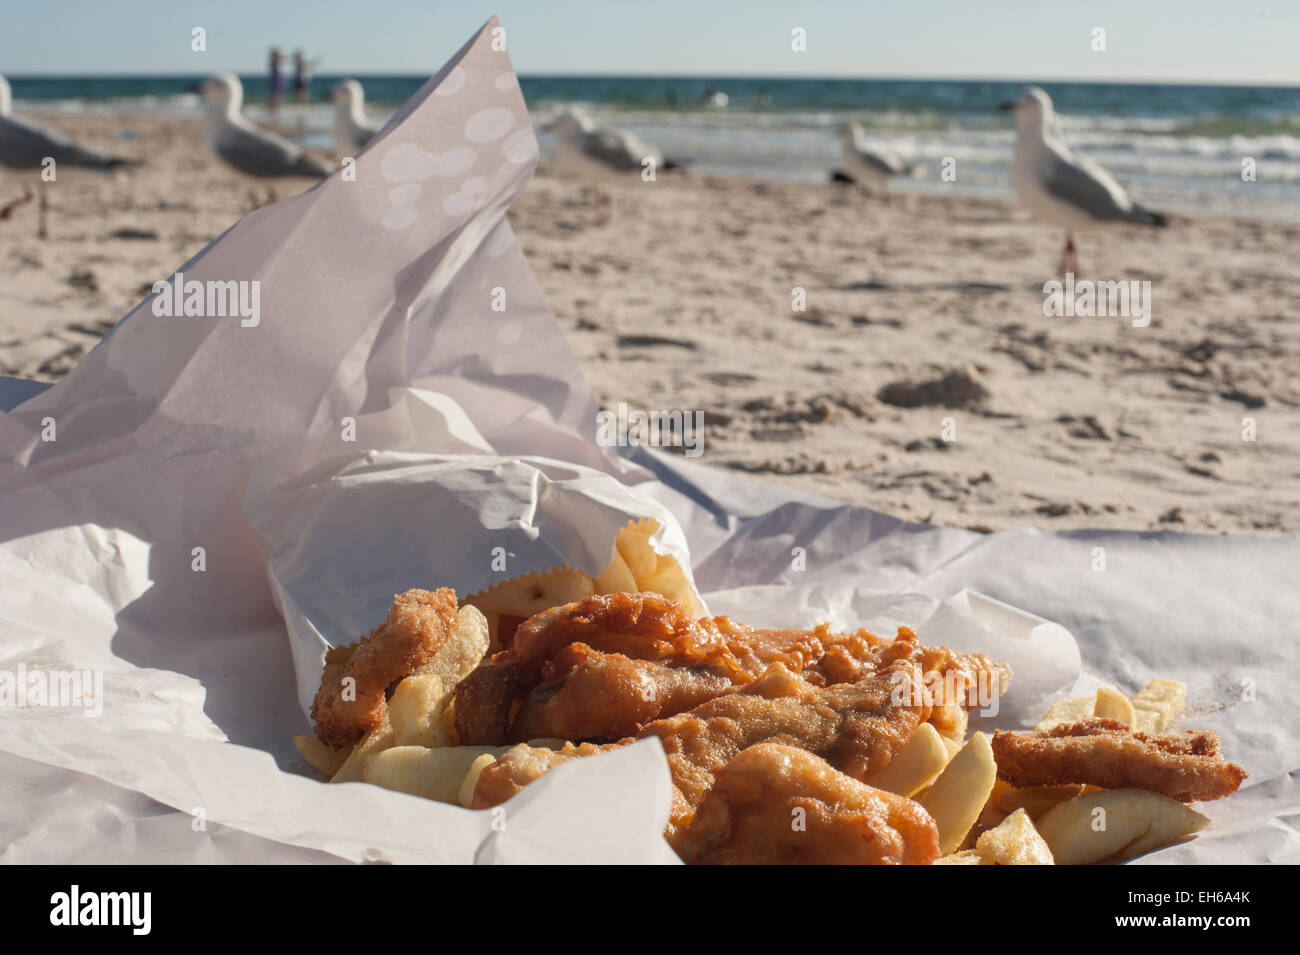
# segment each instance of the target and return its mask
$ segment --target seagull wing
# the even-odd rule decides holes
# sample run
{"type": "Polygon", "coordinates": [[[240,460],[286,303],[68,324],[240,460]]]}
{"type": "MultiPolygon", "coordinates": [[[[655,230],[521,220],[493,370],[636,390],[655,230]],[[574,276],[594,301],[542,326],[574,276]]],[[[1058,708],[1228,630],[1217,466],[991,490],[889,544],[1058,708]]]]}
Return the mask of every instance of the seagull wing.
{"type": "Polygon", "coordinates": [[[39,168],[46,157],[54,159],[57,164],[103,169],[109,169],[124,162],[105,154],[79,146],[57,131],[44,126],[14,117],[0,117],[0,164],[15,168],[39,168]]]}
{"type": "Polygon", "coordinates": [[[642,166],[643,159],[649,157],[658,159],[657,152],[645,146],[634,136],[616,130],[605,128],[595,128],[585,133],[582,138],[581,151],[590,158],[618,170],[639,170],[642,166]]]}
{"type": "Polygon", "coordinates": [[[1076,208],[1096,221],[1128,220],[1133,221],[1146,221],[1147,212],[1136,207],[1124,188],[1103,168],[1089,159],[1049,146],[1042,184],[1046,191],[1055,198],[1076,208]]]}
{"type": "Polygon", "coordinates": [[[882,176],[901,175],[905,170],[905,165],[899,156],[887,150],[875,151],[854,143],[852,150],[854,157],[869,168],[882,176]]]}
{"type": "Polygon", "coordinates": [[[216,144],[216,152],[225,161],[238,170],[250,175],[265,177],[288,176],[309,176],[318,178],[329,175],[332,170],[306,153],[302,147],[272,132],[249,126],[230,124],[223,128],[216,144]]]}
{"type": "Polygon", "coordinates": [[[360,121],[351,121],[349,130],[351,139],[358,150],[363,148],[377,135],[382,125],[367,118],[360,121]]]}

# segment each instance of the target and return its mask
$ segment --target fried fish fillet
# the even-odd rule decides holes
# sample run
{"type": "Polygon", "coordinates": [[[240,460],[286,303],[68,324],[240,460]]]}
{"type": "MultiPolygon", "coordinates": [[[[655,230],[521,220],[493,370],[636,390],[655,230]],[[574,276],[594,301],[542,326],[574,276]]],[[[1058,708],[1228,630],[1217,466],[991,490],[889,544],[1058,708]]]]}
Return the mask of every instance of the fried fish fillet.
{"type": "Polygon", "coordinates": [[[1235,792],[1249,774],[1239,765],[1226,761],[1220,753],[1218,734],[1212,731],[1194,731],[1181,735],[1155,736],[1129,730],[1126,725],[1110,719],[1096,718],[1060,725],[1041,732],[996,732],[991,742],[1000,777],[1017,787],[1065,784],[1088,784],[1106,788],[1132,787],[1153,791],[1184,802],[1217,799],[1235,792]]]}
{"type": "Polygon", "coordinates": [[[601,653],[579,642],[566,647],[543,667],[542,681],[521,700],[507,733],[512,742],[541,738],[617,740],[663,715],[685,711],[719,695],[733,685],[727,677],[702,666],[668,666],[661,662],[632,659],[620,654],[601,653]]]}
{"type": "MultiPolygon", "coordinates": [[[[896,641],[899,658],[855,683],[816,687],[780,663],[773,663],[757,681],[698,705],[690,711],[647,724],[637,738],[659,737],[666,753],[674,786],[673,803],[666,835],[673,844],[683,828],[689,824],[713,782],[713,773],[749,747],[762,742],[785,743],[823,758],[831,766],[859,780],[884,767],[931,712],[920,670],[905,641],[896,641]]],[[[503,802],[561,761],[599,752],[608,747],[586,744],[555,751],[516,745],[481,773],[473,797],[473,808],[486,808],[503,802]]]]}
{"type": "MultiPolygon", "coordinates": [[[[705,700],[751,683],[773,663],[780,663],[816,687],[858,682],[898,657],[898,643],[861,630],[854,634],[837,634],[824,625],[811,631],[754,629],[724,617],[693,619],[672,600],[651,593],[599,595],[537,614],[518,627],[511,650],[499,653],[458,685],[455,712],[459,738],[466,744],[496,745],[538,737],[605,742],[635,735],[651,722],[689,710],[705,700]]],[[[994,696],[1005,686],[1007,674],[986,657],[921,646],[914,633],[902,627],[900,637],[926,670],[934,707],[932,720],[941,731],[958,737],[965,726],[965,708],[977,704],[968,686],[993,687],[994,696]]]]}
{"type": "Polygon", "coordinates": [[[746,749],[714,772],[715,780],[678,844],[678,850],[685,862],[707,864],[930,864],[940,855],[936,822],[915,800],[876,789],[831,767],[826,761],[796,747],[777,743],[761,743],[746,749]]]}
{"type": "Polygon", "coordinates": [[[415,589],[396,596],[385,621],[361,641],[336,674],[323,681],[313,702],[312,715],[317,737],[326,744],[337,748],[357,742],[368,732],[381,724],[387,711],[387,689],[393,683],[409,675],[432,659],[457,629],[458,603],[454,591],[444,588],[433,592],[415,589]]]}
{"type": "Polygon", "coordinates": [[[694,619],[672,600],[653,593],[597,595],[539,613],[517,627],[510,650],[496,654],[457,687],[455,714],[459,739],[468,744],[495,745],[542,736],[580,740],[615,741],[638,732],[646,723],[686,710],[711,697],[754,680],[772,662],[783,662],[797,670],[816,660],[824,648],[814,631],[757,631],[723,617],[694,619]]]}

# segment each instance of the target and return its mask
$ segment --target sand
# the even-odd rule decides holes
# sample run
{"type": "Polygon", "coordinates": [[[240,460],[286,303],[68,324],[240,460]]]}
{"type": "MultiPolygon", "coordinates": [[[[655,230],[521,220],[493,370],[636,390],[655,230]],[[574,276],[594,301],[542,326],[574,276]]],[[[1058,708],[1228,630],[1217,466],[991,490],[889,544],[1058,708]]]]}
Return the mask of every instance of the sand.
{"type": "MultiPolygon", "coordinates": [[[[1121,317],[1045,317],[1043,283],[1053,277],[1063,237],[1006,202],[955,197],[867,196],[849,186],[760,182],[669,173],[616,186],[613,222],[600,226],[590,188],[542,171],[510,213],[521,243],[603,406],[705,412],[702,462],[915,520],[986,530],[1015,526],[1163,529],[1213,533],[1296,534],[1300,529],[1300,275],[1295,258],[1300,224],[1177,217],[1166,231],[1127,227],[1080,236],[1081,279],[1151,281],[1152,320],[1144,329],[1121,317]],[[795,287],[805,290],[806,310],[792,309],[795,287]]],[[[121,315],[250,207],[250,182],[207,158],[196,121],[58,116],[47,121],[89,144],[150,160],[145,168],[112,177],[67,172],[51,191],[50,239],[37,242],[34,203],[0,225],[0,374],[57,381],[121,315]]],[[[0,206],[22,194],[22,178],[0,169],[0,206]]],[[[282,197],[309,183],[274,183],[282,197]]]]}

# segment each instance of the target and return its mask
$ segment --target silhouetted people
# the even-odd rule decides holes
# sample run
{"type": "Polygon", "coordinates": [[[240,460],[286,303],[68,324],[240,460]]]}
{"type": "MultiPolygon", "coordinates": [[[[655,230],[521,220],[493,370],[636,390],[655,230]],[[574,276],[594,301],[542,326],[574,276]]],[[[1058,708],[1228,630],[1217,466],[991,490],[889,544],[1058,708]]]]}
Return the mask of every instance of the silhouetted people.
{"type": "Polygon", "coordinates": [[[302,51],[298,50],[294,54],[294,65],[295,69],[294,86],[296,102],[304,105],[309,99],[311,65],[305,57],[302,51]]]}
{"type": "Polygon", "coordinates": [[[277,48],[272,48],[270,52],[269,75],[269,106],[273,112],[277,110],[281,101],[285,88],[285,78],[283,72],[283,57],[281,51],[277,48]]]}

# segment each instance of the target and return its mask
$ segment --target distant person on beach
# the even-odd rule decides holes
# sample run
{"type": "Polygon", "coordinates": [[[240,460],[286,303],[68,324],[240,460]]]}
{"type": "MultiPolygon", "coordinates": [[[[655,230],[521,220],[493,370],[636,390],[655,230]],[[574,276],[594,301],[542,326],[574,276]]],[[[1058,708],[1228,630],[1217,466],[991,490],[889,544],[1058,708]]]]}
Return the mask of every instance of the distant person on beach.
{"type": "Polygon", "coordinates": [[[300,104],[308,103],[310,87],[312,62],[308,61],[300,49],[294,52],[294,62],[295,70],[294,85],[296,102],[300,104]]]}
{"type": "Polygon", "coordinates": [[[279,48],[272,48],[270,52],[269,73],[269,106],[273,112],[277,110],[281,101],[285,87],[283,71],[283,57],[279,48]]]}

